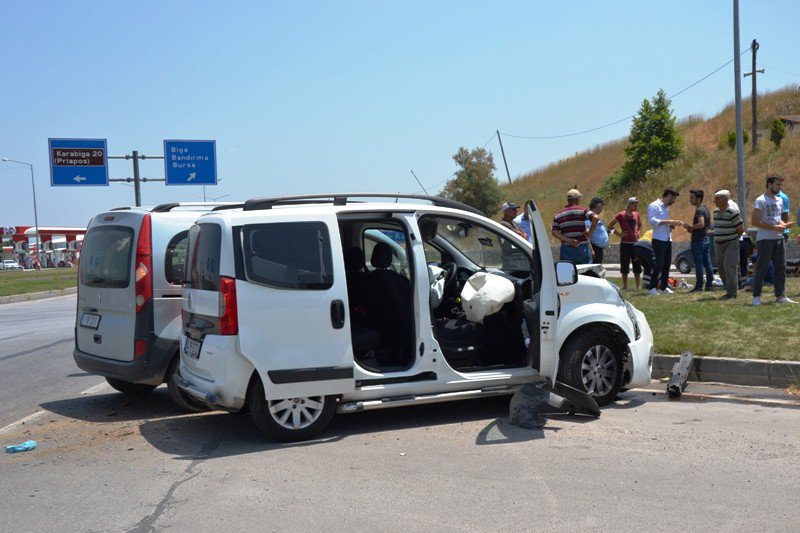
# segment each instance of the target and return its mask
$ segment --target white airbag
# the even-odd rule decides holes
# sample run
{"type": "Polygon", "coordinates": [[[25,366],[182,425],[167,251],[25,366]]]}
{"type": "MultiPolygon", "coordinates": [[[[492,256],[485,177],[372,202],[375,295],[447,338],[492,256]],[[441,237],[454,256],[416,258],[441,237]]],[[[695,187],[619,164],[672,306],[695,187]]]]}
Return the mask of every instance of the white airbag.
{"type": "Polygon", "coordinates": [[[504,304],[513,300],[515,293],[514,284],[508,278],[485,272],[478,272],[471,276],[467,281],[461,293],[462,305],[468,321],[482,323],[484,317],[498,312],[504,304]]]}

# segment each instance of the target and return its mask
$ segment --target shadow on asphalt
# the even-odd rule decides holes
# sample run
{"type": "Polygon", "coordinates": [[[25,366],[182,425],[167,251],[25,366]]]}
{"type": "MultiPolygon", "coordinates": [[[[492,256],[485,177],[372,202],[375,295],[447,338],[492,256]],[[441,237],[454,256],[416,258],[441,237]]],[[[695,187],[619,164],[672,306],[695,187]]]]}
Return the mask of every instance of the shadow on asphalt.
{"type": "Polygon", "coordinates": [[[188,414],[172,403],[165,388],[161,387],[145,395],[131,396],[115,393],[84,396],[40,404],[42,408],[61,416],[91,423],[139,422],[138,430],[147,442],[162,453],[173,455],[178,459],[189,460],[233,456],[300,446],[310,446],[339,441],[352,437],[406,429],[456,425],[483,420],[489,421],[476,437],[476,445],[508,444],[543,439],[548,432],[556,432],[562,428],[551,425],[558,420],[573,423],[585,423],[595,419],[581,416],[554,415],[547,418],[547,425],[543,428],[528,430],[511,425],[508,421],[509,397],[496,397],[335,415],[325,432],[317,439],[300,443],[279,443],[266,438],[254,425],[249,415],[218,412],[188,414]],[[207,446],[213,442],[213,451],[207,446]]]}

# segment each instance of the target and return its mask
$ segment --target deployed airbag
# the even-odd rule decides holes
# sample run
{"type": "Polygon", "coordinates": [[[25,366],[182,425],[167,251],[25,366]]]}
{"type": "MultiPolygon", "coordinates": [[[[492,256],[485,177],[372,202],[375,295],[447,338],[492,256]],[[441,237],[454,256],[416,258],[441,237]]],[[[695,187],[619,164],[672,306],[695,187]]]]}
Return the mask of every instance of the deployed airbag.
{"type": "Polygon", "coordinates": [[[515,295],[515,287],[513,282],[502,276],[485,272],[479,272],[472,275],[467,281],[461,293],[462,305],[468,321],[482,323],[484,317],[498,312],[504,304],[513,300],[515,295]]]}

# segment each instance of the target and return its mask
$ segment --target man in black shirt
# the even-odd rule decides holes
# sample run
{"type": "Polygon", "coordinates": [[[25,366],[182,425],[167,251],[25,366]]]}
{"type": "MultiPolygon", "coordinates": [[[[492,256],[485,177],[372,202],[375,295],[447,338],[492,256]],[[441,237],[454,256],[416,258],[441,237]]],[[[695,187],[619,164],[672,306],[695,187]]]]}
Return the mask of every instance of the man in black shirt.
{"type": "Polygon", "coordinates": [[[709,210],[703,203],[704,193],[703,189],[692,189],[689,196],[690,202],[695,208],[692,224],[684,224],[685,228],[691,233],[691,249],[696,271],[696,283],[691,292],[699,292],[703,290],[704,277],[702,272],[706,272],[705,290],[710,292],[713,288],[713,272],[710,253],[710,240],[708,234],[708,229],[711,223],[711,216],[709,210]]]}

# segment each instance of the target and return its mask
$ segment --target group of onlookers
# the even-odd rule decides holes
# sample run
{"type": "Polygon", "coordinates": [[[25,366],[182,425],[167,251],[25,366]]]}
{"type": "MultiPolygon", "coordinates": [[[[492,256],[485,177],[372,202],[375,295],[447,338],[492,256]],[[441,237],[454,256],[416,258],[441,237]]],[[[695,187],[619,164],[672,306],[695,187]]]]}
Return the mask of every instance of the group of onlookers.
{"type": "MultiPolygon", "coordinates": [[[[620,269],[623,290],[628,288],[628,277],[632,266],[637,290],[641,286],[642,278],[646,289],[650,295],[671,294],[669,274],[672,257],[672,231],[680,226],[691,233],[690,247],[696,270],[696,282],[691,292],[714,291],[714,279],[711,258],[711,238],[712,234],[719,277],[725,289],[723,300],[735,299],[743,283],[752,247],[739,206],[732,200],[730,191],[723,189],[713,195],[714,213],[704,204],[705,195],[702,189],[690,189],[689,202],[695,208],[691,223],[670,218],[669,209],[681,193],[672,188],[666,188],[661,197],[648,205],[647,219],[652,229],[642,233],[643,225],[638,210],[639,201],[634,196],[628,199],[624,210],[616,213],[606,227],[600,216],[605,208],[602,198],[594,197],[587,208],[581,205],[582,194],[576,189],[569,190],[566,196],[567,204],[554,215],[551,234],[560,241],[560,259],[572,261],[577,264],[602,263],[611,235],[620,237],[620,269]]],[[[782,191],[783,177],[769,174],[765,181],[765,191],[754,202],[750,223],[755,230],[755,259],[752,279],[753,305],[761,305],[761,294],[765,278],[771,274],[777,303],[796,303],[785,296],[785,245],[793,222],[789,221],[789,198],[782,191]]],[[[518,205],[506,202],[503,206],[503,224],[529,240],[531,231],[526,208],[518,217],[518,205]]]]}

